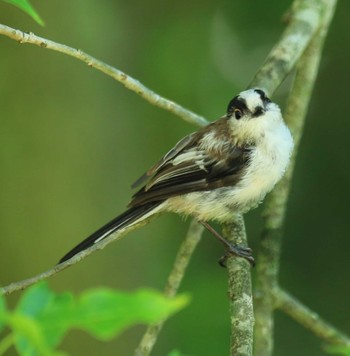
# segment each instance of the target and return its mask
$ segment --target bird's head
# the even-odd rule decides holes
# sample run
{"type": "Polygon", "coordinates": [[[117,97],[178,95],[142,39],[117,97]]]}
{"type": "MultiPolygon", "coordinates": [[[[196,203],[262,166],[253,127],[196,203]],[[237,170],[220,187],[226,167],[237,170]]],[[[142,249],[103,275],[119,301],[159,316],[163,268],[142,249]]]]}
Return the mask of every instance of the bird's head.
{"type": "Polygon", "coordinates": [[[263,90],[254,88],[242,92],[231,100],[228,106],[226,115],[230,124],[233,134],[237,137],[239,141],[250,141],[254,142],[257,140],[269,130],[273,130],[276,125],[280,125],[283,119],[279,107],[268,98],[263,90]]]}

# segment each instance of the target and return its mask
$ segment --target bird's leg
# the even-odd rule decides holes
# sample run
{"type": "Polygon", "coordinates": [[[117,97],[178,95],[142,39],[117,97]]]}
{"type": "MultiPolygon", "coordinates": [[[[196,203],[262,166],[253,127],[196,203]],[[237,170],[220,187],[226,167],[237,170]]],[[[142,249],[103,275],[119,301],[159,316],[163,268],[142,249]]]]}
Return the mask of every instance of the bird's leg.
{"type": "Polygon", "coordinates": [[[229,255],[233,255],[238,256],[244,258],[254,267],[255,263],[253,256],[251,255],[252,251],[249,247],[245,247],[232,244],[229,242],[216,231],[211,225],[206,222],[202,221],[199,221],[203,226],[217,238],[220,242],[224,244],[227,249],[227,253],[222,257],[220,258],[219,262],[221,266],[225,267],[226,261],[229,255]]]}

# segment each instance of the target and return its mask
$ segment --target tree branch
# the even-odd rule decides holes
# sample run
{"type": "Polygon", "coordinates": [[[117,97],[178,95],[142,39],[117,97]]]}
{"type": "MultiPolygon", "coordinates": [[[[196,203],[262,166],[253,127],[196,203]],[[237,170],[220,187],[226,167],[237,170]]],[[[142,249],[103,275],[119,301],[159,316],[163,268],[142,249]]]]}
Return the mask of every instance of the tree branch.
{"type": "Polygon", "coordinates": [[[165,110],[169,111],[188,122],[202,127],[208,123],[204,118],[196,114],[174,102],[161,96],[150,89],[137,80],[123,72],[97,59],[79,49],[77,49],[37,36],[33,32],[28,33],[0,24],[0,34],[8,37],[22,44],[32,44],[44,48],[63,53],[86,63],[89,67],[94,68],[113,78],[124,85],[128,89],[136,93],[146,100],[150,103],[165,110]]]}
{"type": "Polygon", "coordinates": [[[284,117],[292,132],[295,143],[294,153],[288,171],[283,179],[269,196],[266,202],[263,214],[264,220],[264,226],[260,248],[260,252],[257,261],[257,286],[255,296],[255,314],[256,318],[255,343],[256,355],[266,356],[271,355],[273,350],[273,312],[275,307],[273,297],[274,292],[277,288],[282,237],[285,214],[294,166],[303,127],[309,103],[317,74],[325,37],[335,9],[336,0],[325,0],[319,3],[323,5],[321,23],[317,33],[298,63],[296,76],[288,99],[284,117]]]}
{"type": "Polygon", "coordinates": [[[288,16],[288,24],[279,41],[271,51],[267,57],[263,65],[255,75],[249,87],[258,87],[264,89],[270,95],[274,92],[284,79],[292,70],[312,38],[318,28],[319,28],[321,15],[323,10],[326,5],[327,0],[294,0],[292,8],[288,16]]]}
{"type": "MultiPolygon", "coordinates": [[[[191,258],[201,238],[204,227],[194,220],[191,223],[191,224],[186,237],[180,247],[174,263],[172,271],[170,272],[164,294],[166,297],[171,298],[175,296],[179,288],[191,258]]],[[[166,320],[159,321],[161,322],[150,325],[143,336],[138,347],[135,352],[135,356],[146,356],[150,354],[166,320]]]]}
{"type": "MultiPolygon", "coordinates": [[[[254,321],[251,280],[250,265],[245,259],[232,256],[227,258],[228,282],[228,293],[230,305],[231,336],[230,356],[251,356],[253,352],[253,333],[254,321]]],[[[232,223],[224,228],[224,235],[228,241],[236,245],[243,246],[247,246],[247,239],[244,222],[242,215],[235,215],[232,223]]]]}
{"type": "Polygon", "coordinates": [[[329,343],[334,344],[342,345],[350,347],[350,338],[342,333],[324,320],[317,314],[286,292],[278,288],[274,292],[274,296],[276,307],[283,311],[306,328],[313,332],[315,335],[329,343]]]}

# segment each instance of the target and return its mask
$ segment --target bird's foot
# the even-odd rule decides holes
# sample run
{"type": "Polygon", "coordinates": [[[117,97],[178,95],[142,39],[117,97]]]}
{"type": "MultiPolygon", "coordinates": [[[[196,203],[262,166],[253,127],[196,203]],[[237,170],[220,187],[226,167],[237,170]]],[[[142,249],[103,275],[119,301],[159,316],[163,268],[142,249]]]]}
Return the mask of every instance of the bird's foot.
{"type": "Polygon", "coordinates": [[[226,253],[219,259],[219,263],[221,267],[226,267],[227,258],[230,256],[236,256],[241,257],[247,260],[251,265],[253,268],[255,265],[255,261],[253,256],[252,255],[252,249],[248,247],[241,246],[237,245],[229,244],[226,246],[228,247],[226,253]]]}
{"type": "Polygon", "coordinates": [[[226,267],[226,261],[229,256],[232,255],[244,258],[245,259],[253,266],[256,264],[252,255],[252,250],[248,247],[241,246],[232,244],[228,241],[222,236],[207,222],[203,221],[199,221],[202,225],[216,237],[220,242],[224,244],[226,248],[226,252],[225,255],[220,258],[219,263],[221,266],[226,267]]]}

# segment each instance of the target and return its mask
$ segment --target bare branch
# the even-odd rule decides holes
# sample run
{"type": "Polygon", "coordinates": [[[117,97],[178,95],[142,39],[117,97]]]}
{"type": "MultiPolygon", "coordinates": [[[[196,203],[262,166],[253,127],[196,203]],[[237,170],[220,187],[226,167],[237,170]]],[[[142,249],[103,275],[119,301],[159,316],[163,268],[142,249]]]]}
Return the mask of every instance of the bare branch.
{"type": "Polygon", "coordinates": [[[350,338],[342,333],[334,327],[325,321],[316,313],[304,305],[299,301],[293,297],[287,292],[277,288],[274,292],[274,295],[276,306],[294,319],[306,328],[310,330],[317,336],[327,342],[333,344],[338,344],[350,347],[350,338]]]}
{"type": "Polygon", "coordinates": [[[26,33],[16,29],[0,24],[0,34],[1,34],[17,41],[22,44],[31,44],[48,49],[63,53],[86,63],[89,67],[94,68],[113,78],[124,85],[128,89],[136,93],[153,105],[169,111],[194,125],[203,126],[208,123],[204,118],[196,114],[174,102],[161,96],[150,89],[137,80],[123,72],[97,59],[79,49],[77,49],[37,36],[33,33],[26,33]]]}
{"type": "MultiPolygon", "coordinates": [[[[191,223],[191,224],[186,237],[180,247],[174,263],[173,268],[169,275],[167,284],[165,288],[164,295],[170,298],[175,296],[183,279],[185,272],[192,256],[201,238],[204,227],[194,220],[191,223]]],[[[146,356],[150,354],[156,342],[160,332],[166,320],[159,321],[161,322],[150,325],[147,329],[138,347],[135,352],[135,356],[146,356]]]]}

